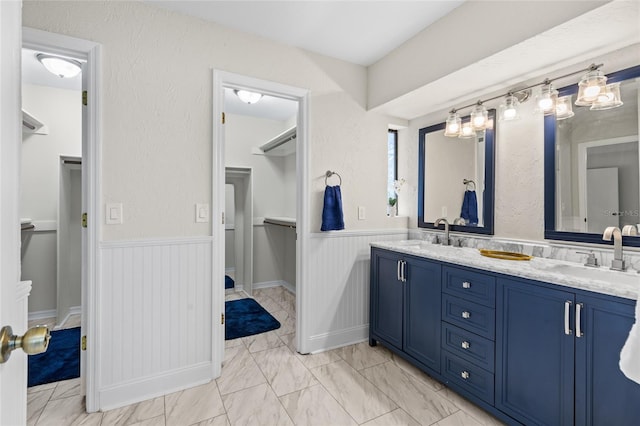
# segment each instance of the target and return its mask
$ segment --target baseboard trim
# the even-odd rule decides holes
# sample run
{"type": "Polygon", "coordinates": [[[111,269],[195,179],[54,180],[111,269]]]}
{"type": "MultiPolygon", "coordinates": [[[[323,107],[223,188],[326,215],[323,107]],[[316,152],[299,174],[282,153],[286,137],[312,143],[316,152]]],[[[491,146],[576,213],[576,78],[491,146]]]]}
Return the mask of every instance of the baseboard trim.
{"type": "Polygon", "coordinates": [[[56,308],[51,310],[46,310],[30,312],[28,314],[28,319],[29,321],[42,319],[51,318],[56,318],[57,316],[57,312],[56,308]]]}
{"type": "Polygon", "coordinates": [[[137,380],[125,382],[103,388],[98,393],[100,411],[104,411],[129,405],[200,385],[208,383],[212,380],[212,364],[209,362],[204,362],[187,367],[171,371],[158,375],[137,380]]]}
{"type": "Polygon", "coordinates": [[[276,280],[274,281],[269,281],[257,283],[253,283],[253,290],[259,289],[270,288],[274,287],[281,286],[288,290],[290,292],[294,294],[296,293],[296,289],[295,285],[289,283],[283,280],[276,280]]]}
{"type": "Polygon", "coordinates": [[[75,307],[70,307],[66,315],[62,321],[57,325],[53,329],[58,329],[63,327],[65,323],[69,320],[72,315],[81,314],[82,312],[82,307],[80,306],[73,306],[75,307]]]}
{"type": "Polygon", "coordinates": [[[362,342],[368,340],[369,330],[369,324],[359,326],[313,336],[310,337],[307,342],[310,354],[317,353],[362,342]]]}

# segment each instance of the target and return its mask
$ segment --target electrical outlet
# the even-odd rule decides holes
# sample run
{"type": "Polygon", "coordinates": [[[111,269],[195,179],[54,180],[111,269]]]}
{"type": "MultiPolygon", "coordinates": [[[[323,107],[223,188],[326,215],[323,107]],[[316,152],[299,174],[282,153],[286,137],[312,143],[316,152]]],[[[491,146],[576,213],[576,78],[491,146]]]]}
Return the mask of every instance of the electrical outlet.
{"type": "Polygon", "coordinates": [[[365,220],[366,218],[366,210],[364,206],[358,206],[358,220],[365,220]]]}

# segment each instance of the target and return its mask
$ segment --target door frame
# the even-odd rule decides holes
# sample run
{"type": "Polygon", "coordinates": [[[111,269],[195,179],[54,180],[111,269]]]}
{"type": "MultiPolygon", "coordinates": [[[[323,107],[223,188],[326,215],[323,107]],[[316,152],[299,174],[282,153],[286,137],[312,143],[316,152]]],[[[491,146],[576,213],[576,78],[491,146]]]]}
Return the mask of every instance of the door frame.
{"type": "Polygon", "coordinates": [[[637,135],[628,136],[585,142],[578,144],[578,177],[579,211],[582,232],[587,232],[587,225],[582,218],[586,217],[587,211],[587,152],[588,148],[634,142],[638,143],[638,161],[640,165],[640,142],[637,135]]]}
{"type": "MultiPolygon", "coordinates": [[[[249,90],[298,102],[296,165],[297,182],[296,189],[296,304],[297,308],[296,323],[296,347],[298,352],[304,353],[308,352],[306,343],[310,334],[305,317],[308,313],[305,286],[308,282],[306,269],[310,236],[309,213],[310,198],[309,189],[309,90],[221,70],[213,69],[213,142],[212,205],[212,231],[214,243],[213,254],[212,276],[213,293],[220,293],[211,297],[215,314],[216,306],[224,312],[224,225],[220,219],[224,211],[225,191],[225,134],[222,119],[224,111],[224,88],[249,90]]],[[[224,333],[218,333],[214,326],[212,342],[212,352],[220,354],[220,359],[224,359],[224,333]]],[[[217,377],[216,373],[214,365],[214,377],[217,377]]]]}
{"type": "Polygon", "coordinates": [[[86,351],[81,351],[81,370],[82,385],[86,395],[86,412],[92,412],[100,410],[98,394],[99,384],[100,349],[98,340],[91,337],[99,335],[99,293],[98,289],[99,275],[99,231],[102,217],[100,213],[101,163],[101,45],[94,42],[31,28],[23,27],[22,38],[22,47],[86,60],[86,65],[83,69],[83,79],[86,83],[87,99],[86,114],[83,110],[83,139],[82,144],[83,166],[83,204],[88,217],[87,227],[83,235],[83,251],[86,256],[83,260],[82,297],[82,334],[87,337],[86,351]]]}

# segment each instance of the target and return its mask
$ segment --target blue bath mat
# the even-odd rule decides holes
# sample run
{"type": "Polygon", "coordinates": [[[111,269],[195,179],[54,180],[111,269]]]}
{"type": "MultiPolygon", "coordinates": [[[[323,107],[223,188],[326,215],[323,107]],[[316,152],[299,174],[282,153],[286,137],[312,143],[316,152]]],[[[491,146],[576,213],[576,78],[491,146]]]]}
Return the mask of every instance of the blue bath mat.
{"type": "Polygon", "coordinates": [[[50,332],[51,337],[47,351],[41,354],[28,356],[28,387],[32,386],[76,378],[80,376],[80,327],[55,331],[50,332]]]}
{"type": "Polygon", "coordinates": [[[225,275],[225,289],[229,289],[234,288],[234,280],[230,277],[227,275],[225,275]]]}
{"type": "Polygon", "coordinates": [[[225,340],[232,340],[238,338],[266,332],[279,328],[282,325],[257,302],[254,299],[246,298],[244,299],[235,300],[225,302],[225,340]]]}

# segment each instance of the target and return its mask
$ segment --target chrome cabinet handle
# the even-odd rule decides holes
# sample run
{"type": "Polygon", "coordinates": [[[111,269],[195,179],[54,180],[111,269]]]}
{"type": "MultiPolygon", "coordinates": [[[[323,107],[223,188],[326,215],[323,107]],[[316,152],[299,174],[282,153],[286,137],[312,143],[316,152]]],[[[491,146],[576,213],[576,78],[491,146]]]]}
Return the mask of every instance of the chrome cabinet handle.
{"type": "Polygon", "coordinates": [[[583,307],[583,303],[577,303],[576,306],[576,337],[580,338],[584,336],[584,334],[581,329],[581,312],[583,307]]]}
{"type": "Polygon", "coordinates": [[[466,341],[464,341],[461,343],[461,347],[464,349],[469,349],[470,347],[470,343],[466,341]]]}
{"type": "Polygon", "coordinates": [[[401,260],[398,260],[397,263],[397,279],[398,281],[402,281],[401,276],[401,260]]]}
{"type": "Polygon", "coordinates": [[[402,261],[401,274],[403,283],[404,282],[406,282],[406,261],[402,261]]]}
{"type": "Polygon", "coordinates": [[[469,372],[465,371],[462,371],[461,373],[461,377],[465,380],[469,379],[470,375],[469,372]]]}
{"type": "Polygon", "coordinates": [[[572,302],[568,300],[565,303],[564,324],[564,331],[566,335],[570,335],[572,334],[572,330],[571,330],[569,321],[570,309],[572,302]]]}
{"type": "Polygon", "coordinates": [[[469,319],[471,315],[470,312],[466,311],[463,311],[462,314],[462,318],[469,319]]]}
{"type": "Polygon", "coordinates": [[[471,283],[466,281],[462,283],[462,287],[465,289],[469,289],[471,287],[471,283]]]}

